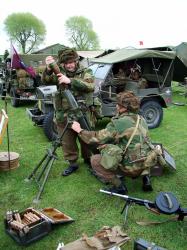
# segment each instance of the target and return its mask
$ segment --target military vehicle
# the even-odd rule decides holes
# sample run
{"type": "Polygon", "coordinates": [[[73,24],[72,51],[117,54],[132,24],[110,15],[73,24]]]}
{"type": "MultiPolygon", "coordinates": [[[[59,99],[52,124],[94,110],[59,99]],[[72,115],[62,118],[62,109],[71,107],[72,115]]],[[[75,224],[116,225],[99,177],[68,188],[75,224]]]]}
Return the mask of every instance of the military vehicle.
{"type": "MultiPolygon", "coordinates": [[[[95,75],[95,88],[94,97],[99,98],[102,104],[102,117],[113,117],[116,113],[116,103],[115,99],[117,94],[122,91],[130,90],[140,97],[141,103],[141,112],[148,124],[148,128],[155,128],[159,126],[163,118],[163,109],[170,105],[172,100],[172,96],[171,83],[173,75],[173,61],[175,57],[175,52],[171,51],[163,51],[132,49],[122,49],[98,58],[92,59],[90,67],[95,75]],[[141,77],[147,81],[147,86],[143,88],[138,86],[138,81],[131,79],[130,75],[131,74],[131,70],[138,66],[141,68],[141,77]],[[130,72],[130,74],[122,77],[117,74],[120,68],[130,72]]],[[[39,123],[44,126],[44,131],[49,140],[56,138],[56,130],[53,121],[53,108],[51,98],[53,92],[57,90],[52,86],[47,86],[45,87],[37,88],[41,100],[35,108],[26,110],[29,116],[35,124],[39,123]]]]}
{"type": "Polygon", "coordinates": [[[172,96],[171,83],[173,75],[173,62],[175,58],[175,51],[159,51],[147,49],[128,49],[124,48],[116,51],[105,56],[94,59],[92,59],[92,65],[89,67],[92,69],[95,76],[95,93],[100,99],[102,103],[102,113],[104,117],[112,117],[116,112],[116,101],[115,103],[116,94],[122,91],[131,90],[141,99],[141,113],[146,120],[149,128],[155,128],[159,126],[163,118],[163,109],[169,106],[172,101],[172,96]],[[141,71],[141,78],[138,80],[133,80],[131,76],[133,71],[137,70],[141,71]],[[143,79],[147,82],[144,86],[140,86],[139,81],[143,79]],[[123,76],[117,73],[122,69],[124,73],[123,76]]]}
{"type": "Polygon", "coordinates": [[[40,86],[41,84],[41,77],[42,69],[44,69],[45,62],[44,61],[47,55],[43,54],[27,54],[23,55],[19,55],[23,63],[28,66],[32,66],[35,70],[36,71],[36,75],[37,76],[33,77],[26,72],[23,68],[17,69],[15,69],[11,68],[11,60],[9,57],[6,61],[4,65],[0,82],[0,96],[4,96],[2,98],[8,94],[10,95],[11,99],[11,103],[13,107],[18,107],[22,101],[36,100],[36,87],[40,86]]]}
{"type": "Polygon", "coordinates": [[[52,102],[52,94],[56,92],[57,90],[56,84],[51,86],[43,86],[37,87],[36,94],[38,101],[37,105],[35,107],[26,109],[27,114],[29,117],[36,125],[43,126],[43,129],[46,136],[50,141],[55,140],[57,136],[57,133],[55,123],[53,122],[54,110],[52,102]]]}

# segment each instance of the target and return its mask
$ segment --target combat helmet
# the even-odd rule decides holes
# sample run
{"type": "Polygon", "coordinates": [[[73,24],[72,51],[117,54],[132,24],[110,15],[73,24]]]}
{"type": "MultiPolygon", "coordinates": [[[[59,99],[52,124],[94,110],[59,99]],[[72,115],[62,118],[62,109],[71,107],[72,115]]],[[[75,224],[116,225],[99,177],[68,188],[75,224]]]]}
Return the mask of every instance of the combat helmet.
{"type": "Polygon", "coordinates": [[[118,104],[128,109],[126,110],[129,112],[137,113],[139,111],[140,105],[140,101],[138,97],[136,96],[135,95],[132,91],[126,91],[122,92],[121,91],[118,95],[117,93],[117,100],[116,98],[117,104],[118,104]]]}
{"type": "Polygon", "coordinates": [[[58,62],[61,63],[66,63],[68,61],[78,61],[79,59],[79,57],[76,51],[76,50],[73,49],[68,47],[66,47],[58,51],[58,62]]]}
{"type": "Polygon", "coordinates": [[[136,63],[130,70],[132,74],[133,73],[137,71],[137,72],[141,73],[141,66],[140,65],[136,63]]]}

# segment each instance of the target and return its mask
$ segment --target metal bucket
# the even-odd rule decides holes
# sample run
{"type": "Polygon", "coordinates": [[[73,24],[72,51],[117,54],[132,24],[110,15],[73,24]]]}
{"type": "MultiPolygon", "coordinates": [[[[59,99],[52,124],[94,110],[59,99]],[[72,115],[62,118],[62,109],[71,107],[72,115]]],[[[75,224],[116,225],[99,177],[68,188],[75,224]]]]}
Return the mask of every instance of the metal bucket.
{"type": "Polygon", "coordinates": [[[9,155],[8,152],[0,152],[0,171],[7,171],[18,168],[19,166],[19,154],[15,152],[9,152],[9,155]],[[9,161],[10,158],[10,163],[9,161]]]}

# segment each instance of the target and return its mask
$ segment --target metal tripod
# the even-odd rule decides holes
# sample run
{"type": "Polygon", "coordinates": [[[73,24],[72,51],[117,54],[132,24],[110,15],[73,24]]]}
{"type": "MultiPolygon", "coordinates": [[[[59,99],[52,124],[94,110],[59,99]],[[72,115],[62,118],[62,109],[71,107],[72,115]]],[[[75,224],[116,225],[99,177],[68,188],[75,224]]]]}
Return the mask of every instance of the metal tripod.
{"type": "Polygon", "coordinates": [[[57,148],[61,146],[62,139],[67,128],[69,124],[69,122],[67,122],[65,127],[60,137],[59,137],[52,143],[52,147],[48,149],[46,153],[39,163],[36,166],[30,175],[24,180],[27,182],[28,182],[32,179],[34,179],[38,185],[39,189],[39,191],[36,197],[33,201],[34,203],[38,203],[42,193],[44,189],[44,187],[46,183],[51,169],[55,160],[58,158],[55,152],[56,152],[57,148]],[[43,175],[43,179],[42,177],[43,175]]]}

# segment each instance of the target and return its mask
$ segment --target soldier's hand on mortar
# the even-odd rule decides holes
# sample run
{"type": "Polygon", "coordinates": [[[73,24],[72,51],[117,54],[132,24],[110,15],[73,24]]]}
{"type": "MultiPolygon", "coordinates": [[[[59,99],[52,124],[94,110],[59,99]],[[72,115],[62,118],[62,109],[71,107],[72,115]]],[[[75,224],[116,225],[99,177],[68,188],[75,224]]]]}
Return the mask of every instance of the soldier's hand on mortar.
{"type": "Polygon", "coordinates": [[[47,56],[45,60],[47,67],[48,70],[50,70],[52,69],[48,66],[56,61],[54,59],[52,56],[47,56]]]}
{"type": "Polygon", "coordinates": [[[69,78],[61,73],[59,73],[58,75],[57,73],[59,84],[70,84],[71,82],[70,78],[69,78]]]}
{"type": "Polygon", "coordinates": [[[75,132],[79,133],[83,130],[80,125],[79,122],[75,121],[72,123],[71,129],[72,128],[75,132]]]}

